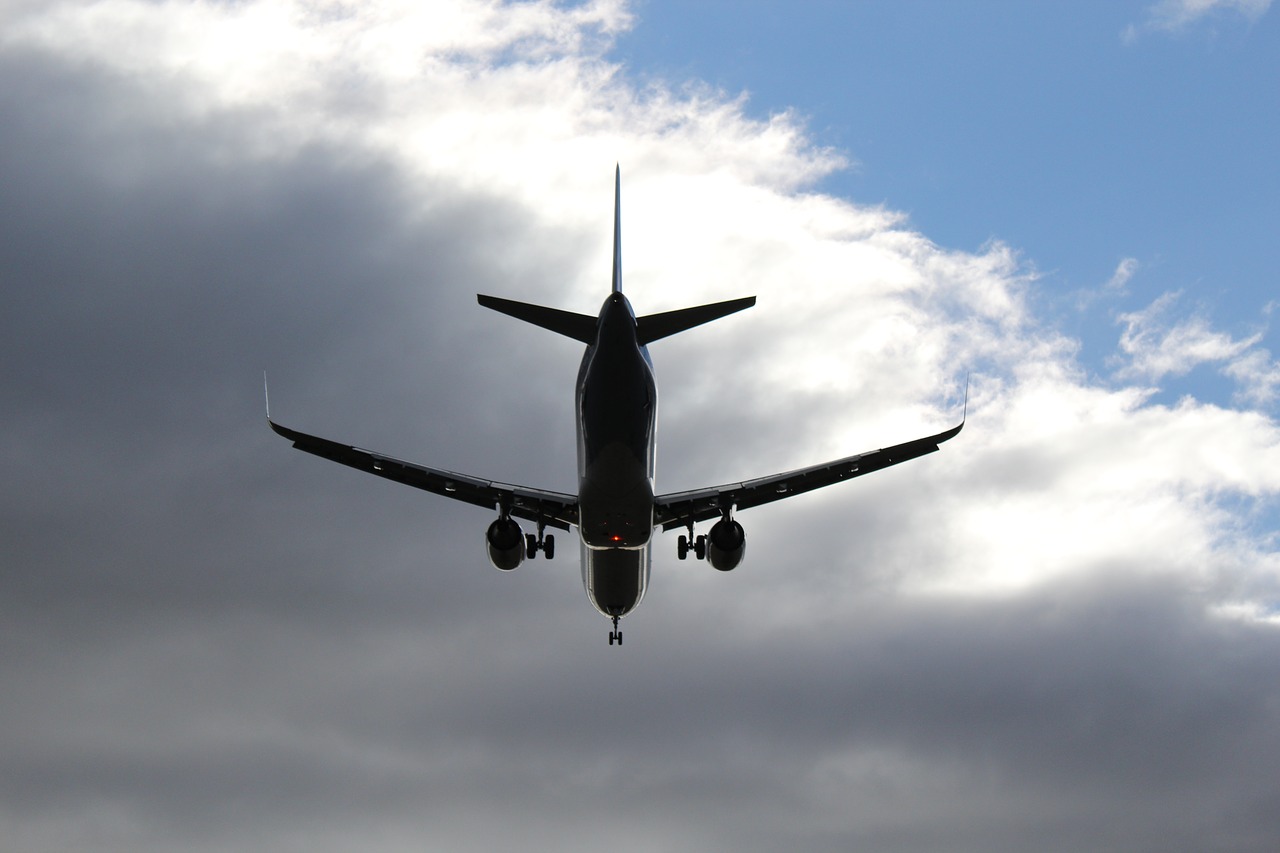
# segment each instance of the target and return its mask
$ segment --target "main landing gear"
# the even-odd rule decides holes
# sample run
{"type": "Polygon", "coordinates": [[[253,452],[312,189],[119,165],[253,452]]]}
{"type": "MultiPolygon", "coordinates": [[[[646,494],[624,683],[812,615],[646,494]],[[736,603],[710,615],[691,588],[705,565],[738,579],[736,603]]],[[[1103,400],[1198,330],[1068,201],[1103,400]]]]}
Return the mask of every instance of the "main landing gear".
{"type": "Polygon", "coordinates": [[[620,630],[618,630],[619,616],[615,615],[612,618],[614,630],[609,633],[609,644],[613,645],[616,641],[619,646],[622,644],[622,634],[620,630]]]}
{"type": "Polygon", "coordinates": [[[692,524],[690,525],[688,536],[681,534],[678,539],[677,546],[677,555],[679,560],[685,560],[692,549],[697,560],[704,560],[706,556],[706,535],[694,536],[692,524]]]}
{"type": "Polygon", "coordinates": [[[544,534],[544,525],[539,523],[537,535],[531,533],[525,535],[527,559],[534,559],[540,550],[546,559],[553,559],[555,551],[555,543],[553,534],[544,534]]]}

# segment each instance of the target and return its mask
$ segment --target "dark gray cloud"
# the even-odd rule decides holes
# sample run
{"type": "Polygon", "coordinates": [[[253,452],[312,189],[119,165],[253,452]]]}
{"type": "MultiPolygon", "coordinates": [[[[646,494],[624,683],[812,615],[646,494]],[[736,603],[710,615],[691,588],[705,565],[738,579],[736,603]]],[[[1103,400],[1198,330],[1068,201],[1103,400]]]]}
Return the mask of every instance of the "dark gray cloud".
{"type": "MultiPolygon", "coordinates": [[[[264,118],[250,109],[177,112],[183,87],[9,48],[0,55],[0,349],[4,370],[0,745],[0,846],[12,850],[491,849],[501,844],[562,849],[1009,851],[1272,849],[1280,813],[1280,647],[1275,625],[1215,617],[1204,592],[1125,555],[1019,592],[968,597],[904,591],[901,581],[974,535],[945,512],[966,470],[942,458],[748,517],[750,562],[727,577],[659,551],[652,590],[618,651],[583,597],[569,539],[560,559],[501,576],[482,557],[484,514],[294,453],[262,422],[261,370],[272,370],[274,414],[288,424],[434,464],[555,488],[571,488],[570,384],[579,354],[572,345],[479,311],[475,291],[561,303],[579,277],[585,235],[463,175],[410,175],[395,158],[323,138],[261,154],[264,118]]],[[[661,461],[669,488],[806,461],[836,403],[816,390],[774,401],[769,382],[747,383],[744,370],[768,360],[759,347],[738,362],[727,348],[772,325],[744,315],[737,334],[654,346],[665,396],[661,461]]],[[[1034,453],[972,488],[985,497],[1062,463],[1061,452],[1034,453]]]]}

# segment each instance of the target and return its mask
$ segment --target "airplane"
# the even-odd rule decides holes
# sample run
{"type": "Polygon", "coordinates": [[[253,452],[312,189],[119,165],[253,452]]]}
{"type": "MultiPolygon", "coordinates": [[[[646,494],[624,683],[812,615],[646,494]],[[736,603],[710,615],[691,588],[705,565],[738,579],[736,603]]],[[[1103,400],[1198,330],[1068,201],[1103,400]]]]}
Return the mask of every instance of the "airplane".
{"type": "Polygon", "coordinates": [[[620,167],[616,168],[612,288],[596,317],[485,295],[476,296],[480,305],[586,344],[576,383],[578,494],[523,487],[420,465],[293,430],[273,421],[267,408],[268,424],[295,448],[384,478],[496,512],[484,535],[488,559],[498,569],[509,572],[540,553],[553,559],[556,539],[546,528],[578,531],[582,578],[588,599],[600,613],[613,621],[608,644],[623,643],[618,621],[638,607],[649,586],[654,531],[686,529],[677,539],[677,557],[683,561],[691,553],[723,573],[737,568],[745,555],[745,532],[733,513],[861,476],[938,450],[940,444],[958,435],[966,422],[931,436],[745,482],[655,495],[655,450],[657,390],[648,344],[755,305],[755,296],[637,317],[622,289],[620,167]],[[695,535],[695,524],[716,519],[707,533],[695,535]],[[537,533],[525,533],[516,519],[534,523],[537,533]]]}

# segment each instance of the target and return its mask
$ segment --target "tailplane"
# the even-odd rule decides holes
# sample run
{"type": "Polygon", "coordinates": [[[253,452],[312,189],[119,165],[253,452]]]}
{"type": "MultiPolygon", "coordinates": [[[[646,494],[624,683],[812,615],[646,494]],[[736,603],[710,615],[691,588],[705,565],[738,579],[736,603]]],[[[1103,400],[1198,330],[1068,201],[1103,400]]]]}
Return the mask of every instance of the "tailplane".
{"type": "Polygon", "coordinates": [[[595,341],[597,324],[597,318],[553,308],[478,294],[477,298],[480,305],[579,341],[589,345],[595,341]]]}
{"type": "MultiPolygon", "coordinates": [[[[532,304],[478,294],[478,304],[587,344],[594,343],[597,331],[597,318],[590,316],[532,304]]],[[[644,316],[636,319],[637,342],[643,346],[660,339],[750,307],[755,304],[755,296],[644,316]]],[[[621,250],[620,165],[615,170],[615,203],[612,288],[614,294],[622,294],[621,250]]]]}
{"type": "Polygon", "coordinates": [[[757,298],[752,296],[645,316],[637,318],[637,340],[642,345],[663,338],[753,306],[757,298]]]}
{"type": "MultiPolygon", "coordinates": [[[[480,305],[587,344],[595,343],[597,328],[596,317],[533,304],[484,295],[476,295],[480,305]]],[[[636,340],[641,346],[753,306],[757,298],[753,296],[638,317],[636,321],[636,340]]]]}

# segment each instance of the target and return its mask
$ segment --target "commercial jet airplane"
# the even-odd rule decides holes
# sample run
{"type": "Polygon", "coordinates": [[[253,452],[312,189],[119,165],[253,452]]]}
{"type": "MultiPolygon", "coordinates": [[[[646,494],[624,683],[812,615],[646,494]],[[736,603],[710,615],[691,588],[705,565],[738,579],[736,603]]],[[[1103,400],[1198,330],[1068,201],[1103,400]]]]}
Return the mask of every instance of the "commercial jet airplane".
{"type": "Polygon", "coordinates": [[[737,568],[745,553],[745,533],[733,513],[867,474],[938,450],[940,444],[959,434],[965,423],[934,435],[797,470],[721,486],[655,495],[655,439],[657,396],[653,367],[647,348],[650,343],[754,305],[755,296],[637,317],[621,287],[620,169],[616,172],[612,289],[596,317],[479,294],[478,304],[577,340],[586,345],[576,385],[578,492],[570,494],[507,484],[420,465],[289,429],[267,418],[271,428],[301,450],[385,478],[497,512],[484,534],[488,556],[494,567],[507,572],[541,552],[547,559],[554,557],[555,537],[545,529],[578,530],[582,576],[587,596],[597,610],[613,621],[608,643],[622,644],[619,620],[636,608],[646,593],[650,577],[651,546],[655,530],[685,529],[676,542],[679,560],[692,553],[722,572],[737,568]],[[705,535],[694,535],[695,523],[717,519],[705,535]],[[524,533],[516,518],[535,524],[537,533],[524,533]]]}

